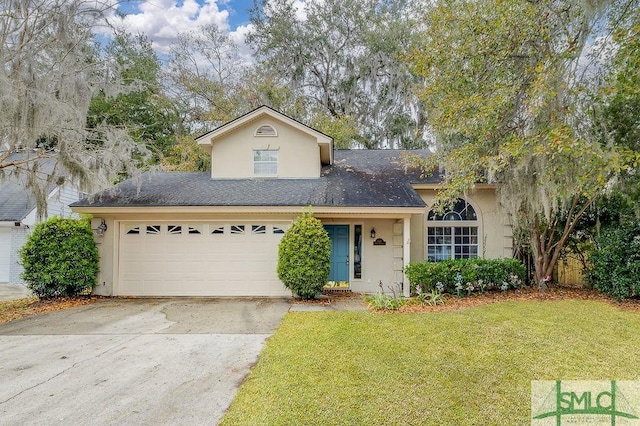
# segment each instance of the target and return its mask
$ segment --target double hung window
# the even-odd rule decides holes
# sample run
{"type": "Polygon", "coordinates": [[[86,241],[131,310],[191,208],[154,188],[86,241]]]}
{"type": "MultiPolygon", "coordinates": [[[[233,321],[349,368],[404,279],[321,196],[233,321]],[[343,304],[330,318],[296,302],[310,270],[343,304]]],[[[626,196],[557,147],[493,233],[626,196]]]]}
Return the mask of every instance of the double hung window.
{"type": "Polygon", "coordinates": [[[254,163],[254,175],[259,176],[276,176],[278,173],[278,151],[274,150],[255,150],[253,159],[254,163]]]}
{"type": "Polygon", "coordinates": [[[453,259],[478,258],[478,222],[476,213],[472,206],[462,199],[458,199],[453,205],[451,209],[443,213],[439,213],[434,210],[430,211],[427,217],[427,257],[429,261],[439,261],[453,259]]]}

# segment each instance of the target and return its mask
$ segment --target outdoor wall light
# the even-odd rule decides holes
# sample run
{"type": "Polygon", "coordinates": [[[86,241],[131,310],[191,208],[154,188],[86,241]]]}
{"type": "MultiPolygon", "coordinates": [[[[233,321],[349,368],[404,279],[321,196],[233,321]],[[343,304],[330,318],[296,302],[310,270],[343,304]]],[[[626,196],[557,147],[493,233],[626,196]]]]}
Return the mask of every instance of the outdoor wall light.
{"type": "Polygon", "coordinates": [[[101,220],[101,222],[94,230],[98,236],[103,236],[104,234],[107,230],[107,225],[104,219],[99,219],[101,220]]]}
{"type": "Polygon", "coordinates": [[[370,237],[373,239],[377,238],[376,237],[376,233],[375,228],[372,228],[370,232],[370,237]]]}

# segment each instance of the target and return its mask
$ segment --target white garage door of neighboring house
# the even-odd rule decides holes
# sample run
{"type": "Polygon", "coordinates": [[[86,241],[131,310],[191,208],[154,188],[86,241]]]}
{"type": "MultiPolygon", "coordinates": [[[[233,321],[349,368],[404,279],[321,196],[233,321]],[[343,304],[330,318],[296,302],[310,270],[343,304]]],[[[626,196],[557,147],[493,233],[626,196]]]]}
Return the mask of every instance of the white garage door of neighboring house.
{"type": "Polygon", "coordinates": [[[175,221],[169,222],[122,223],[120,229],[119,262],[119,282],[116,295],[127,296],[278,296],[291,294],[276,276],[278,245],[288,224],[267,222],[188,223],[175,221]]]}
{"type": "Polygon", "coordinates": [[[5,228],[0,228],[0,282],[9,282],[10,278],[11,245],[11,229],[5,228]]]}

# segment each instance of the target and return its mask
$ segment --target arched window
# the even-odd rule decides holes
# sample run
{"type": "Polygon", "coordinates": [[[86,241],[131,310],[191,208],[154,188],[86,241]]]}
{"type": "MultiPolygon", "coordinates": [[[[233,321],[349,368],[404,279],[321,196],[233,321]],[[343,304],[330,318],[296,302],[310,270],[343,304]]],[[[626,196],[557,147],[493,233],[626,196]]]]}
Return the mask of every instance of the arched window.
{"type": "Polygon", "coordinates": [[[259,126],[255,131],[254,135],[260,137],[276,137],[277,133],[276,129],[272,126],[268,124],[264,124],[264,125],[259,126]]]}
{"type": "Polygon", "coordinates": [[[439,213],[434,210],[430,211],[427,216],[427,257],[429,261],[439,261],[451,259],[474,258],[478,257],[478,230],[477,215],[474,208],[465,200],[459,199],[454,202],[451,209],[443,213],[439,213]]]}
{"type": "Polygon", "coordinates": [[[456,221],[477,220],[477,216],[475,211],[472,206],[465,201],[466,200],[458,199],[454,202],[452,209],[442,214],[437,213],[435,210],[431,210],[428,216],[428,220],[439,221],[456,221]]]}

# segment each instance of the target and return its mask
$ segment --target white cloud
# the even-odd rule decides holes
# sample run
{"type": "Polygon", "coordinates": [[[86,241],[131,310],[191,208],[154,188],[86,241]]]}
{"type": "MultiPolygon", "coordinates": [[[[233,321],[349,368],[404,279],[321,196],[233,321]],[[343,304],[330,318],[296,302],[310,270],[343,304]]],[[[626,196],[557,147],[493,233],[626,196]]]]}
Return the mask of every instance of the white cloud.
{"type": "MultiPolygon", "coordinates": [[[[112,4],[113,10],[109,17],[110,23],[117,28],[134,34],[141,33],[148,37],[157,53],[165,59],[178,34],[197,30],[200,26],[208,24],[216,24],[220,30],[227,32],[238,48],[241,61],[245,63],[251,63],[255,61],[253,51],[245,42],[246,34],[252,29],[252,24],[241,25],[236,28],[231,28],[229,9],[233,8],[233,0],[141,0],[130,2],[124,2],[117,0],[104,0],[112,4]]],[[[294,0],[297,20],[306,21],[305,0],[294,0]]],[[[111,35],[109,28],[104,27],[95,29],[107,38],[111,35]]],[[[247,13],[239,10],[234,13],[247,13]]],[[[325,0],[314,0],[319,3],[325,0]]]]}
{"type": "MultiPolygon", "coordinates": [[[[301,0],[297,0],[293,3],[296,8],[296,16],[298,20],[302,21],[306,21],[307,17],[307,12],[305,8],[305,2],[301,0]]],[[[323,3],[319,1],[318,3],[323,3]]]]}
{"type": "MultiPolygon", "coordinates": [[[[292,5],[294,9],[295,7],[295,15],[298,21],[306,21],[307,17],[307,12],[305,8],[305,1],[307,0],[294,0],[293,4],[292,5]]],[[[323,0],[316,0],[315,3],[323,3],[323,0]]]]}
{"type": "Polygon", "coordinates": [[[235,31],[230,32],[230,36],[231,40],[235,43],[238,48],[238,53],[240,57],[241,62],[248,64],[255,62],[254,53],[252,49],[245,43],[245,38],[247,34],[252,28],[252,23],[247,25],[243,25],[236,28],[235,31]]]}
{"type": "MultiPolygon", "coordinates": [[[[196,30],[200,26],[208,24],[216,24],[221,31],[229,31],[231,37],[238,45],[244,55],[250,55],[251,50],[244,44],[244,35],[247,31],[246,25],[235,30],[230,30],[229,19],[229,12],[218,6],[227,4],[227,0],[185,0],[180,4],[175,0],[142,0],[137,4],[137,8],[121,18],[116,16],[115,11],[110,19],[115,26],[128,32],[145,34],[153,44],[154,49],[161,55],[166,55],[171,45],[176,39],[178,34],[196,30]]],[[[117,6],[120,12],[127,13],[121,6],[117,6]]]]}

